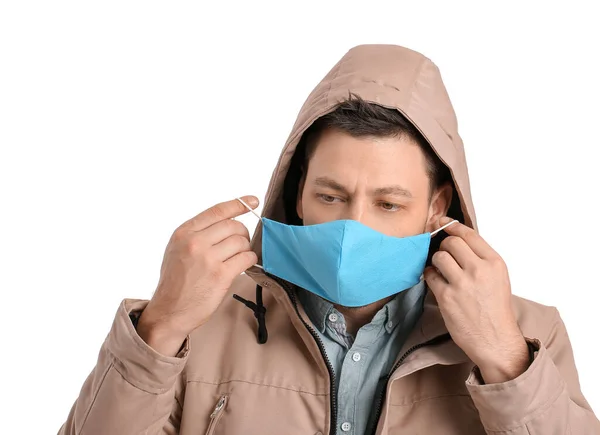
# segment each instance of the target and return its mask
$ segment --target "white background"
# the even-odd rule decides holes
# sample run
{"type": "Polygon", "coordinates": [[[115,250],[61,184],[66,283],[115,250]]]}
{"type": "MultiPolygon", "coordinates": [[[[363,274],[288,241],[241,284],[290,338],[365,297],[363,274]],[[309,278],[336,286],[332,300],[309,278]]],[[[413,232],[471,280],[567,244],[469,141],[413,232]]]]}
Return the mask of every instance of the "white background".
{"type": "MultiPolygon", "coordinates": [[[[508,263],[515,294],[558,307],[571,335],[583,391],[596,412],[600,412],[600,378],[596,359],[599,328],[598,201],[599,33],[594,3],[562,2],[562,6],[539,2],[504,3],[497,8],[474,2],[295,2],[261,3],[237,2],[145,2],[7,1],[0,6],[0,251],[2,403],[10,404],[2,423],[2,433],[55,433],[66,417],[108,331],[119,303],[125,297],[149,298],[156,285],[163,252],[171,233],[181,223],[214,203],[248,193],[263,198],[276,159],[305,97],[348,48],[361,43],[395,43],[419,50],[438,63],[458,115],[460,132],[466,147],[480,232],[508,263]]],[[[249,214],[244,221],[253,231],[256,220],[249,214]]]]}

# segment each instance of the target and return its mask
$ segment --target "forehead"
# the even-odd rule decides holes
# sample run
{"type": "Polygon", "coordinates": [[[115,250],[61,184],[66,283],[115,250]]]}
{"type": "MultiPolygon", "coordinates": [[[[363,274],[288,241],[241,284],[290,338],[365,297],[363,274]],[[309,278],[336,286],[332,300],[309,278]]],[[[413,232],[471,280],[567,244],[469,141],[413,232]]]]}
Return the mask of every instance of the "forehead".
{"type": "Polygon", "coordinates": [[[352,183],[362,182],[373,184],[398,184],[418,186],[424,182],[428,184],[425,155],[417,143],[408,136],[394,137],[354,137],[340,130],[328,129],[321,134],[314,147],[308,168],[307,178],[314,178],[322,176],[328,176],[341,183],[352,183]]]}

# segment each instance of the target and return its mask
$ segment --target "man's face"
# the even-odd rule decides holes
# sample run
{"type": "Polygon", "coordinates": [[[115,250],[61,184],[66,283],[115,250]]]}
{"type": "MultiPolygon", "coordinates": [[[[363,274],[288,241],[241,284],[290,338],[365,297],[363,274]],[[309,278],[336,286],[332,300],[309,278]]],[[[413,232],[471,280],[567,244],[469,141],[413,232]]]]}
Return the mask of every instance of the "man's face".
{"type": "Polygon", "coordinates": [[[399,237],[414,235],[438,229],[438,219],[446,214],[451,198],[451,189],[449,185],[434,192],[430,200],[430,181],[426,169],[426,159],[418,144],[408,137],[394,138],[354,137],[337,129],[327,129],[321,134],[308,165],[308,170],[301,180],[296,210],[304,225],[308,225],[343,219],[355,220],[387,235],[399,237]]]}

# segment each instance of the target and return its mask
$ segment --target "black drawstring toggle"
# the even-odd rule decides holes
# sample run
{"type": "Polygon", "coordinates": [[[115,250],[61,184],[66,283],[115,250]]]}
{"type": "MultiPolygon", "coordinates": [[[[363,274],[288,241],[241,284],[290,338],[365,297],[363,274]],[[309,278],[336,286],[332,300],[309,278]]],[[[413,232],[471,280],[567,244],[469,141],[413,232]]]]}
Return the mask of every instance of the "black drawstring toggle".
{"type": "Polygon", "coordinates": [[[262,287],[258,285],[256,287],[256,303],[245,299],[236,294],[233,294],[233,298],[242,303],[253,311],[258,323],[257,339],[259,344],[263,344],[267,342],[268,336],[268,331],[267,333],[265,314],[266,316],[266,308],[263,304],[262,297],[262,287]]]}

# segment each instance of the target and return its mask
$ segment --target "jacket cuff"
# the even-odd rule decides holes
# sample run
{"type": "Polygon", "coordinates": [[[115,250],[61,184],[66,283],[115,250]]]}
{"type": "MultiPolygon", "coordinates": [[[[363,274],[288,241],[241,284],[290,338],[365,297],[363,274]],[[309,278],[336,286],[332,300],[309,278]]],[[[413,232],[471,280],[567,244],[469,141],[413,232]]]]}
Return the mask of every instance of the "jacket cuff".
{"type": "Polygon", "coordinates": [[[130,317],[131,313],[143,310],[149,302],[145,300],[124,299],[117,312],[110,332],[106,340],[106,347],[113,357],[113,365],[125,380],[140,389],[153,394],[160,394],[169,390],[174,384],[177,377],[182,371],[187,361],[190,348],[189,335],[185,340],[180,352],[174,357],[165,356],[157,352],[147,344],[137,333],[130,317]]]}
{"type": "Polygon", "coordinates": [[[527,370],[515,379],[503,383],[491,384],[483,384],[479,376],[479,369],[475,366],[466,382],[466,386],[477,409],[484,427],[489,431],[509,431],[523,425],[553,404],[556,399],[564,390],[565,384],[558,370],[547,351],[539,340],[526,338],[527,342],[535,348],[534,359],[527,370]]]}

